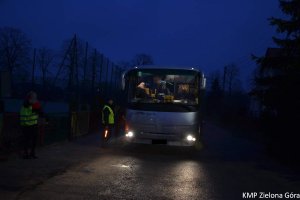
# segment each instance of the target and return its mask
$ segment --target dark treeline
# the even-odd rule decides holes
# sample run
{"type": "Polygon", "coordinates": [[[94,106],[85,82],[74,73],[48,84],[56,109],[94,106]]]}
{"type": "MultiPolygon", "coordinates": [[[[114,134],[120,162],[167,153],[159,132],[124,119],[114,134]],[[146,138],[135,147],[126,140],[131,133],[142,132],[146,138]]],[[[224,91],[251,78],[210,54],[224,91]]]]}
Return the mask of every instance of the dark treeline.
{"type": "Polygon", "coordinates": [[[55,50],[46,47],[36,48],[32,47],[30,38],[21,30],[11,27],[0,28],[0,68],[2,76],[2,84],[1,88],[7,92],[1,96],[15,98],[24,98],[27,92],[34,89],[42,100],[51,101],[68,101],[75,107],[81,104],[99,104],[99,101],[103,100],[109,97],[120,96],[121,74],[128,68],[138,64],[153,64],[153,58],[146,54],[138,54],[130,61],[124,61],[117,64],[112,61],[96,48],[84,40],[79,38],[75,35],[70,39],[63,41],[61,49],[55,50]]]}
{"type": "Polygon", "coordinates": [[[298,93],[300,90],[300,7],[300,0],[293,0],[291,1],[280,1],[280,8],[285,15],[285,19],[281,19],[273,17],[269,19],[271,25],[276,27],[277,32],[281,34],[281,38],[273,37],[273,41],[277,46],[277,48],[268,48],[264,57],[259,57],[253,56],[258,66],[255,72],[254,81],[255,85],[251,93],[254,98],[261,104],[261,115],[262,127],[267,138],[269,150],[274,153],[290,161],[300,160],[299,153],[300,130],[299,126],[300,118],[300,97],[298,93]]]}
{"type": "Polygon", "coordinates": [[[294,0],[290,1],[280,1],[280,8],[286,16],[285,20],[273,17],[269,19],[271,25],[276,27],[281,38],[273,37],[273,41],[278,46],[275,48],[268,48],[265,55],[260,57],[252,55],[253,60],[258,64],[254,72],[252,88],[250,92],[243,91],[238,80],[238,67],[234,65],[225,66],[222,70],[211,73],[208,77],[210,81],[208,89],[206,102],[207,106],[207,116],[227,125],[231,125],[235,128],[240,128],[240,134],[244,135],[248,132],[250,136],[255,133],[255,138],[259,132],[258,138],[266,144],[268,151],[275,155],[292,162],[296,162],[300,161],[299,152],[300,130],[299,126],[300,118],[300,97],[298,93],[300,90],[300,11],[300,0],[294,0]]]}
{"type": "Polygon", "coordinates": [[[250,109],[249,111],[250,103],[250,97],[243,88],[241,82],[239,74],[239,68],[234,64],[230,64],[225,66],[221,71],[217,71],[213,72],[208,75],[208,86],[206,96],[206,114],[208,118],[215,120],[225,125],[231,125],[236,128],[242,128],[249,122],[250,116],[250,109]]]}

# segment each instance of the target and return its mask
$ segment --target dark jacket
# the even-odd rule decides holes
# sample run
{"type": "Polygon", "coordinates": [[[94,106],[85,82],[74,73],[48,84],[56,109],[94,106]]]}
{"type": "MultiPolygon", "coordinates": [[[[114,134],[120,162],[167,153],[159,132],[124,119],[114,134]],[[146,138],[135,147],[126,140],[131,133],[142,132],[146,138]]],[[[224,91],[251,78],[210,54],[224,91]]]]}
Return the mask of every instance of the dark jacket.
{"type": "Polygon", "coordinates": [[[136,97],[139,98],[147,98],[148,96],[145,90],[146,89],[144,89],[137,87],[136,90],[136,97]]]}

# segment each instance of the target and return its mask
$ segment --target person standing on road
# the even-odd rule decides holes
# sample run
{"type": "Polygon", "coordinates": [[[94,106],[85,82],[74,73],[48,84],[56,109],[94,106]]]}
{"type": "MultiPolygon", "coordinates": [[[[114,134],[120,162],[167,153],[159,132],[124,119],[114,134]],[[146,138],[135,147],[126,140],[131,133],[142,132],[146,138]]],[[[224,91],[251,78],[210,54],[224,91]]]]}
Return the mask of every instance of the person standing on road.
{"type": "Polygon", "coordinates": [[[109,137],[110,137],[113,131],[113,129],[115,122],[115,118],[113,106],[113,101],[114,100],[110,99],[108,100],[108,104],[104,105],[103,109],[102,110],[102,123],[104,127],[104,130],[108,130],[109,132],[109,137]]]}
{"type": "Polygon", "coordinates": [[[23,135],[23,145],[24,151],[23,158],[26,159],[34,158],[35,159],[37,158],[35,150],[38,134],[38,120],[39,116],[41,113],[41,105],[37,99],[37,95],[36,93],[31,91],[27,95],[22,107],[21,106],[20,115],[20,123],[23,135]]]}

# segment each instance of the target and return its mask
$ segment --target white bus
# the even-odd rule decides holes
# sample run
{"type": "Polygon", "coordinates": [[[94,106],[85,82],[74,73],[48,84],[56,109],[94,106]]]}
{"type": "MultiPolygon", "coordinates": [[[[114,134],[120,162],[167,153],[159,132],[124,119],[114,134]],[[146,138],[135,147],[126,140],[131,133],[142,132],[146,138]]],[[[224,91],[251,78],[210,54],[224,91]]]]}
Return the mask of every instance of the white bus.
{"type": "Polygon", "coordinates": [[[125,92],[127,100],[126,113],[126,122],[125,135],[126,141],[139,143],[162,144],[184,146],[194,146],[200,139],[202,114],[201,110],[203,93],[205,88],[205,79],[203,73],[193,68],[170,68],[151,66],[139,66],[127,71],[123,76],[123,88],[125,92]]]}

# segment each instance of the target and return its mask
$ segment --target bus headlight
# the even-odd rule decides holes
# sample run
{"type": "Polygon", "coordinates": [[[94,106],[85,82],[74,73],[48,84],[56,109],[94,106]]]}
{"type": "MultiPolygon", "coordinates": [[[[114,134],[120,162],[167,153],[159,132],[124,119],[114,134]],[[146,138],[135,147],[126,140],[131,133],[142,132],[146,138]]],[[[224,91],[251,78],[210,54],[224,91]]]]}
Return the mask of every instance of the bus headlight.
{"type": "Polygon", "coordinates": [[[189,135],[185,138],[189,141],[194,141],[192,142],[196,141],[196,138],[191,135],[189,135]]]}
{"type": "Polygon", "coordinates": [[[125,133],[125,136],[130,138],[134,136],[134,133],[132,131],[128,131],[126,135],[125,133]]]}

